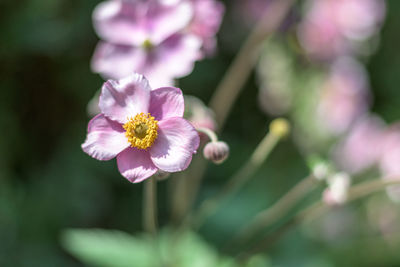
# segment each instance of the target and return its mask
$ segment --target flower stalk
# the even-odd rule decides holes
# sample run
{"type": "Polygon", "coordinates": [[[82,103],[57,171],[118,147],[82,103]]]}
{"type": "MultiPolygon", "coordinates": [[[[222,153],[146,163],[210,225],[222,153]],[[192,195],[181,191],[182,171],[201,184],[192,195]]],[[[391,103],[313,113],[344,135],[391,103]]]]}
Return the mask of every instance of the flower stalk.
{"type": "Polygon", "coordinates": [[[246,226],[245,226],[233,240],[230,244],[243,243],[248,240],[256,233],[261,229],[270,227],[273,223],[277,222],[285,216],[289,211],[295,207],[297,203],[303,199],[306,195],[316,188],[317,181],[313,175],[310,175],[303,179],[299,182],[273,205],[267,209],[261,212],[246,226]]]}
{"type": "Polygon", "coordinates": [[[288,122],[282,119],[276,119],[271,123],[269,132],[259,144],[249,159],[231,178],[218,194],[204,201],[192,218],[195,228],[199,228],[209,216],[213,214],[221,204],[223,204],[226,200],[240,189],[253,175],[267,158],[270,154],[281,138],[285,137],[289,130],[288,122]],[[285,123],[287,132],[281,131],[277,131],[275,127],[278,123],[281,127],[281,123],[285,123]]]}
{"type": "MultiPolygon", "coordinates": [[[[279,227],[274,233],[269,235],[256,244],[250,251],[250,253],[242,254],[239,258],[247,258],[248,256],[261,251],[264,251],[279,240],[285,233],[293,227],[302,223],[307,223],[312,221],[316,218],[320,216],[324,213],[330,210],[331,207],[327,205],[322,201],[319,201],[306,208],[298,213],[288,221],[279,227]]],[[[347,203],[353,201],[354,201],[385,189],[389,186],[396,185],[400,185],[400,177],[395,178],[397,179],[387,181],[380,178],[358,184],[353,186],[349,189],[349,193],[347,203]]]]}
{"type": "Polygon", "coordinates": [[[275,32],[282,22],[289,10],[295,0],[280,0],[278,1],[273,1],[270,6],[266,10],[262,18],[250,34],[246,40],[218,86],[214,94],[211,99],[210,104],[211,109],[214,110],[216,116],[216,120],[220,130],[222,130],[227,117],[235,101],[248,78],[261,51],[259,47],[266,38],[275,32]]]}
{"type": "Polygon", "coordinates": [[[144,186],[143,212],[143,225],[145,230],[153,235],[156,235],[157,231],[157,182],[156,178],[153,176],[151,177],[145,181],[144,186]]]}

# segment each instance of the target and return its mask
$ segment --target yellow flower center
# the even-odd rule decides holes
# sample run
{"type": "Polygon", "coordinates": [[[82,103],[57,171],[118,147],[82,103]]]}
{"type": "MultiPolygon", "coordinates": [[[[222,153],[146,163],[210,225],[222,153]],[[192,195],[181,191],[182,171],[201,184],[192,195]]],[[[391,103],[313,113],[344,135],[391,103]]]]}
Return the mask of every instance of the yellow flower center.
{"type": "Polygon", "coordinates": [[[150,115],[150,113],[145,114],[143,113],[138,113],[134,118],[130,117],[127,122],[122,126],[126,130],[125,134],[131,144],[131,147],[135,147],[139,149],[146,149],[152,146],[158,135],[158,126],[157,121],[154,117],[150,115]]]}

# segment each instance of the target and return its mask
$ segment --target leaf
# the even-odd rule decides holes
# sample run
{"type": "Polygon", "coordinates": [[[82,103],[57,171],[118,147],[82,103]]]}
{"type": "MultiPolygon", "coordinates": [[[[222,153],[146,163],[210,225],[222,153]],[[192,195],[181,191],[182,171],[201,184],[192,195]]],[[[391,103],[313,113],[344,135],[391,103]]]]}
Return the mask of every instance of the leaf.
{"type": "Polygon", "coordinates": [[[157,257],[154,257],[154,248],[149,239],[138,239],[124,232],[113,230],[91,229],[67,229],[62,236],[62,244],[65,249],[83,262],[89,265],[109,267],[114,267],[137,266],[143,267],[152,266],[157,266],[157,257]]]}

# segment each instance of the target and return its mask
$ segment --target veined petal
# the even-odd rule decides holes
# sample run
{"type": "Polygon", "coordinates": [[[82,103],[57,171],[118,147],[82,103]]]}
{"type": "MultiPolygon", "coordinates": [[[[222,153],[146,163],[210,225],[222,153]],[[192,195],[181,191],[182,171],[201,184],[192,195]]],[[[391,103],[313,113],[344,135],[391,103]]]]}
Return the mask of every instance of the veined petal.
{"type": "Polygon", "coordinates": [[[127,45],[141,45],[147,37],[145,30],[141,22],[143,19],[143,8],[141,4],[127,1],[106,1],[99,4],[95,9],[93,13],[93,22],[96,32],[101,38],[114,44],[127,45]]]}
{"type": "Polygon", "coordinates": [[[125,131],[120,124],[111,120],[107,118],[102,114],[99,114],[90,121],[88,127],[88,132],[87,137],[85,141],[82,145],[82,150],[94,158],[101,160],[109,160],[115,157],[119,153],[130,145],[125,135],[125,131]]]}
{"type": "Polygon", "coordinates": [[[103,42],[99,42],[95,50],[91,63],[91,67],[94,72],[99,73],[106,79],[121,79],[127,77],[135,71],[139,73],[146,74],[142,71],[147,58],[146,53],[142,49],[131,46],[121,45],[116,45],[109,43],[103,42]]]}
{"type": "Polygon", "coordinates": [[[142,112],[147,114],[150,100],[150,93],[151,89],[147,80],[140,74],[135,73],[125,78],[117,81],[113,80],[109,80],[104,83],[100,97],[99,105],[100,109],[105,116],[122,124],[126,122],[128,118],[142,112]]]}
{"type": "Polygon", "coordinates": [[[118,168],[121,174],[132,183],[137,183],[142,181],[156,173],[158,169],[153,163],[150,158],[149,152],[145,150],[140,150],[135,148],[129,147],[119,154],[118,153],[117,160],[118,168]]]}
{"type": "Polygon", "coordinates": [[[184,101],[182,93],[180,89],[173,87],[163,87],[151,91],[150,94],[151,95],[149,111],[153,117],[154,116],[156,120],[160,121],[167,118],[174,117],[183,117],[184,109],[184,101]]]}
{"type": "Polygon", "coordinates": [[[194,154],[199,145],[199,135],[192,125],[183,118],[175,117],[163,120],[158,123],[159,128],[158,131],[158,136],[150,151],[151,159],[156,166],[163,171],[172,172],[182,171],[187,168],[191,161],[193,152],[194,154]]]}

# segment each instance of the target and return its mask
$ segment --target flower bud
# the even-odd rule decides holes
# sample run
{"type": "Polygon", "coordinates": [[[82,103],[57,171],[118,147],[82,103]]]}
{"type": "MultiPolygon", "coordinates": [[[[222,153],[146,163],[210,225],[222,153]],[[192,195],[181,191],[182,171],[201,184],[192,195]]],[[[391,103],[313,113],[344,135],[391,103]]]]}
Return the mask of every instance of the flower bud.
{"type": "Polygon", "coordinates": [[[274,119],[270,124],[270,133],[278,137],[283,138],[287,136],[289,134],[290,130],[290,126],[289,122],[286,119],[280,118],[276,119],[274,119]]]}
{"type": "Polygon", "coordinates": [[[347,201],[348,195],[348,191],[351,183],[350,178],[347,173],[338,173],[328,178],[328,186],[323,193],[323,200],[326,204],[331,206],[342,205],[347,201]]]}
{"type": "Polygon", "coordinates": [[[217,164],[220,164],[226,160],[229,154],[229,147],[226,143],[221,141],[216,141],[218,142],[210,142],[204,147],[203,154],[205,158],[217,164]]]}

